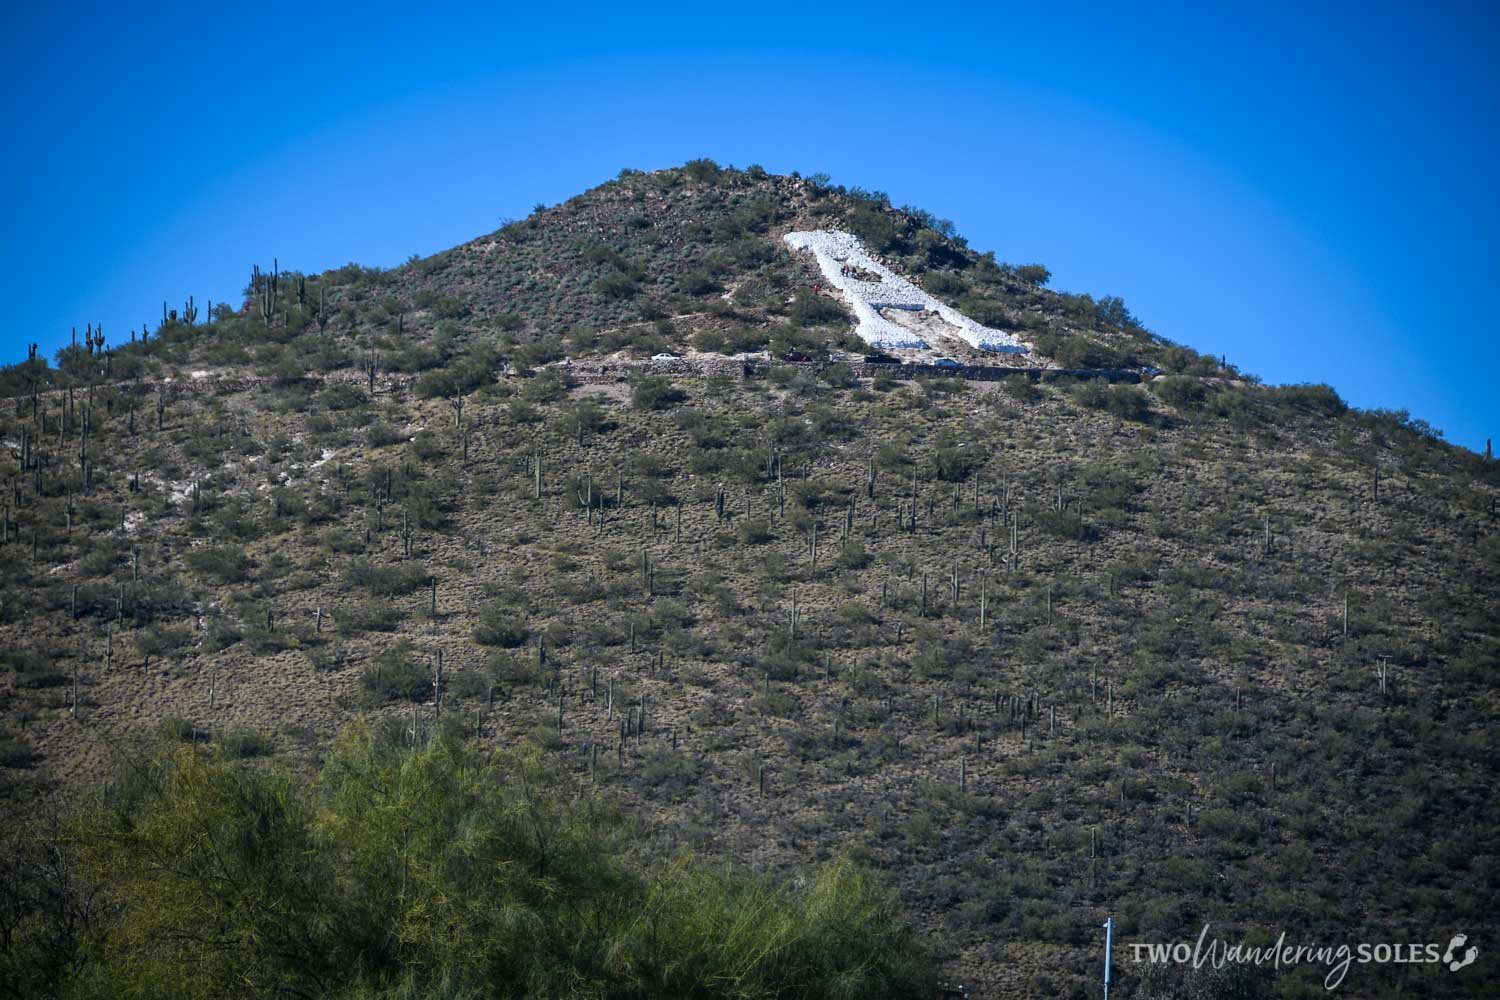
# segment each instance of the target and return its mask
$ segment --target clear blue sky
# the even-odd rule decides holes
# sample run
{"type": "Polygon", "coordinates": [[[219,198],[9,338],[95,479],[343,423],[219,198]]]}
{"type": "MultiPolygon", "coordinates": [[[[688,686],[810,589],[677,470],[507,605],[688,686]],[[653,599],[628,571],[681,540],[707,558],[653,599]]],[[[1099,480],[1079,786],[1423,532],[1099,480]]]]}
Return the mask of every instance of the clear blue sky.
{"type": "Polygon", "coordinates": [[[972,244],[1013,262],[1043,261],[1060,289],[1119,295],[1152,329],[1277,382],[1328,381],[1358,405],[1409,409],[1470,449],[1500,434],[1495,325],[1500,36],[1492,4],[1302,5],[1240,13],[1207,12],[1199,3],[1124,14],[1053,2],[1021,6],[716,4],[684,6],[536,4],[519,13],[438,4],[360,5],[329,12],[302,5],[56,8],[36,3],[4,12],[4,187],[1,353],[17,361],[30,340],[52,353],[77,325],[100,321],[115,341],[159,315],[161,299],[229,300],[243,288],[252,261],[312,271],[352,261],[387,266],[442,249],[614,176],[621,167],[661,168],[699,156],[778,171],[822,172],[953,219],[972,244]]]}

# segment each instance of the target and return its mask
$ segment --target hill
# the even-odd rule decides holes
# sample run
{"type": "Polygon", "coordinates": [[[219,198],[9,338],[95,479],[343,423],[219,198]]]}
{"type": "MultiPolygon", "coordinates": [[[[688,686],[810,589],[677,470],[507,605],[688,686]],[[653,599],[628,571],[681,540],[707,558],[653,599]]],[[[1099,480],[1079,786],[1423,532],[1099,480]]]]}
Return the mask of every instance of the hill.
{"type": "MultiPolygon", "coordinates": [[[[12,472],[1,557],[6,813],[99,783],[128,741],[156,731],[233,756],[311,769],[347,720],[366,715],[418,744],[438,733],[492,747],[536,746],[579,794],[619,805],[642,824],[632,850],[643,865],[685,848],[779,876],[839,856],[876,871],[974,996],[1092,995],[1100,922],[1113,914],[1122,941],[1194,941],[1205,921],[1225,937],[1327,943],[1486,937],[1499,880],[1494,729],[1500,571],[1495,463],[1445,444],[1405,413],[1355,411],[1324,386],[1272,387],[1148,332],[1118,300],[1050,292],[1041,265],[1009,266],[967,247],[943,220],[826,182],[695,162],[675,171],[632,173],[455,249],[387,271],[350,266],[319,275],[254,272],[240,306],[189,304],[129,343],[77,346],[0,372],[12,472]],[[862,352],[846,301],[783,235],[813,229],[850,232],[891,269],[978,324],[1016,333],[1027,372],[994,382],[779,358],[862,352]],[[655,369],[646,359],[665,350],[723,364],[655,369]],[[1136,370],[1138,384],[1058,372],[1136,370]]],[[[1356,966],[1341,989],[1353,995],[1479,993],[1491,955],[1451,978],[1431,966],[1356,966]]],[[[1276,995],[1322,995],[1324,968],[1303,967],[1274,978],[1276,995]]],[[[1271,994],[1269,975],[1228,988],[1271,994]]],[[[1144,970],[1124,965],[1123,997],[1144,970]]]]}

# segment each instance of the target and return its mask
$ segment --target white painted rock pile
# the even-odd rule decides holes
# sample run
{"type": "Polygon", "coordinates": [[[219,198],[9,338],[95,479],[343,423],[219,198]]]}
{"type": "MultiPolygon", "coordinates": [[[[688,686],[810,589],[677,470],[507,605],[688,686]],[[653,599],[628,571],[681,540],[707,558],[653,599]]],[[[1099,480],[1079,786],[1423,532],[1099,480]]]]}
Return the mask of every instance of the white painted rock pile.
{"type": "Polygon", "coordinates": [[[930,295],[867,254],[858,238],[844,231],[818,230],[788,233],[784,238],[791,248],[813,251],[824,278],[847,297],[857,319],[857,333],[865,342],[878,349],[924,349],[930,346],[911,331],[885,317],[882,310],[893,309],[936,312],[950,326],[952,335],[981,350],[1003,353],[1025,353],[1026,349],[1014,335],[981,325],[930,295]]]}

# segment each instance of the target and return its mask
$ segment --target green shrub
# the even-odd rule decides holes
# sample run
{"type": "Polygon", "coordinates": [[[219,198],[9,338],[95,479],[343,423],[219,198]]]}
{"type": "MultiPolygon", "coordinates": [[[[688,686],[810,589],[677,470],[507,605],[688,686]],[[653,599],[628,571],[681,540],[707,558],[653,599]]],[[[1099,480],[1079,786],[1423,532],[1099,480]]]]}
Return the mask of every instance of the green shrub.
{"type": "Polygon", "coordinates": [[[845,224],[849,231],[860,237],[867,249],[878,253],[885,252],[893,248],[897,240],[897,230],[894,222],[888,213],[873,205],[860,205],[851,210],[846,217],[845,224]]]}
{"type": "Polygon", "coordinates": [[[350,602],[340,606],[334,614],[338,630],[341,634],[348,635],[366,631],[383,632],[395,631],[405,616],[403,612],[389,601],[366,601],[362,602],[350,602]]]}
{"type": "Polygon", "coordinates": [[[325,409],[337,411],[360,407],[368,404],[369,399],[363,389],[348,383],[337,383],[327,387],[318,394],[318,403],[325,409]]]}
{"type": "Polygon", "coordinates": [[[856,539],[852,539],[840,546],[835,561],[840,568],[848,570],[858,570],[868,566],[872,559],[864,544],[856,539]]]}
{"type": "Polygon", "coordinates": [[[620,273],[610,273],[597,280],[595,287],[608,299],[618,300],[629,298],[638,293],[639,285],[627,275],[620,273]]]}
{"type": "Polygon", "coordinates": [[[31,768],[40,760],[40,756],[30,742],[23,737],[0,734],[0,767],[22,769],[31,768]]]}
{"type": "Polygon", "coordinates": [[[1153,384],[1154,391],[1161,399],[1179,410],[1196,410],[1202,407],[1207,397],[1207,389],[1199,379],[1183,375],[1170,375],[1153,384]]]}
{"type": "Polygon", "coordinates": [[[741,544],[754,545],[760,545],[771,541],[773,537],[769,522],[762,518],[751,517],[742,519],[737,528],[737,534],[741,544]]]}
{"type": "Polygon", "coordinates": [[[690,295],[700,296],[723,290],[721,284],[710,274],[705,271],[698,270],[689,272],[683,275],[679,282],[682,289],[690,295]]]}
{"type": "Polygon", "coordinates": [[[192,740],[195,730],[194,725],[188,720],[180,717],[172,716],[163,719],[157,726],[157,733],[165,740],[177,742],[186,742],[192,740]]]}
{"type": "Polygon", "coordinates": [[[422,565],[414,563],[400,563],[389,565],[379,565],[363,557],[351,559],[345,571],[345,586],[352,588],[365,588],[375,595],[389,597],[409,594],[430,583],[431,576],[422,565]]]}
{"type": "Polygon", "coordinates": [[[1325,384],[1295,384],[1277,387],[1267,390],[1268,396],[1272,401],[1282,403],[1328,417],[1340,416],[1348,411],[1348,405],[1333,388],[1325,384]]]}
{"type": "Polygon", "coordinates": [[[667,410],[688,398],[686,393],[665,376],[645,376],[635,380],[632,386],[632,404],[636,409],[655,410],[667,410]]]}
{"type": "Polygon", "coordinates": [[[1033,263],[1018,266],[1014,270],[1015,275],[1030,284],[1040,287],[1047,285],[1051,277],[1051,270],[1040,264],[1033,263]]]}
{"type": "Polygon", "coordinates": [[[505,603],[497,601],[486,605],[479,613],[479,620],[474,629],[475,640],[483,645],[512,648],[522,645],[529,636],[529,631],[521,615],[505,603]]]}
{"type": "Polygon", "coordinates": [[[209,578],[222,585],[241,582],[246,579],[251,563],[244,550],[236,546],[214,546],[214,547],[194,549],[187,553],[185,560],[192,571],[202,577],[209,578]]]}
{"type": "Polygon", "coordinates": [[[1018,374],[1007,377],[1001,384],[1002,390],[1010,397],[1019,402],[1026,403],[1033,402],[1040,398],[1041,393],[1031,379],[1025,375],[1018,374]]]}
{"type": "Polygon", "coordinates": [[[951,298],[958,298],[962,296],[968,291],[968,287],[961,277],[946,271],[932,270],[922,276],[921,285],[928,292],[935,296],[951,298]]]}
{"type": "Polygon", "coordinates": [[[706,328],[696,332],[691,338],[691,344],[696,350],[707,353],[731,353],[728,339],[723,332],[712,328],[706,328]]]}
{"type": "Polygon", "coordinates": [[[1106,408],[1112,414],[1122,419],[1136,421],[1145,421],[1150,415],[1149,400],[1144,392],[1135,386],[1124,384],[1117,384],[1110,387],[1106,408]]]}
{"type": "Polygon", "coordinates": [[[268,736],[258,731],[241,728],[237,728],[225,733],[218,742],[220,752],[232,758],[244,758],[266,756],[272,753],[274,748],[268,736]]]}
{"type": "Polygon", "coordinates": [[[1095,538],[1095,531],[1077,513],[1069,510],[1059,511],[1047,509],[1037,513],[1036,518],[1038,527],[1045,532],[1056,537],[1077,541],[1086,541],[1095,538]]]}
{"type": "Polygon", "coordinates": [[[384,650],[363,670],[360,680],[364,689],[383,700],[423,701],[431,695],[433,676],[431,669],[415,657],[410,643],[403,641],[384,650]]]}
{"type": "Polygon", "coordinates": [[[830,297],[820,295],[807,288],[801,288],[796,292],[789,315],[793,323],[803,328],[840,323],[849,321],[849,315],[844,307],[830,297]]]}
{"type": "Polygon", "coordinates": [[[1124,359],[1114,350],[1088,337],[1049,330],[1035,334],[1034,343],[1038,351],[1066,368],[1079,369],[1096,369],[1114,367],[1122,364],[1124,359]]]}
{"type": "Polygon", "coordinates": [[[1090,379],[1079,383],[1071,390],[1071,396],[1074,401],[1083,406],[1093,409],[1106,409],[1109,404],[1110,395],[1109,384],[1102,379],[1090,379]]]}
{"type": "MultiPolygon", "coordinates": [[[[63,842],[76,880],[60,885],[62,908],[92,904],[88,934],[48,937],[48,948],[18,948],[7,954],[7,970],[34,995],[159,996],[518,996],[891,998],[936,995],[935,967],[888,893],[849,861],[837,861],[789,885],[686,858],[644,870],[622,852],[624,828],[611,812],[576,798],[534,756],[481,752],[441,733],[421,750],[404,749],[401,728],[359,723],[346,729],[314,780],[274,764],[255,765],[181,746],[166,748],[81,812],[63,842]]],[[[647,759],[660,780],[687,787],[694,766],[657,755],[647,759]]],[[[54,902],[38,893],[27,910],[54,902]]]]}
{"type": "Polygon", "coordinates": [[[713,184],[718,182],[723,175],[723,170],[714,160],[707,158],[699,158],[687,162],[682,169],[685,175],[694,182],[706,184],[713,184]]]}
{"type": "Polygon", "coordinates": [[[385,447],[403,442],[407,439],[400,430],[383,421],[377,420],[369,425],[365,430],[366,443],[371,447],[376,448],[385,447]]]}

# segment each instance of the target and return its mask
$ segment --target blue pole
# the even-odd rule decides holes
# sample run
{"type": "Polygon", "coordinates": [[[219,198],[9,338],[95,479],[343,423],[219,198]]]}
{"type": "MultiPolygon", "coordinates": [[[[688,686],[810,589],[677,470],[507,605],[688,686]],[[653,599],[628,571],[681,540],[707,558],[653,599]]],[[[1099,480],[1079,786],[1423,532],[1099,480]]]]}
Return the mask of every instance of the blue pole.
{"type": "Polygon", "coordinates": [[[1104,967],[1104,1000],[1108,1000],[1109,996],[1112,967],[1112,941],[1113,919],[1109,916],[1103,926],[1106,932],[1104,967]]]}

